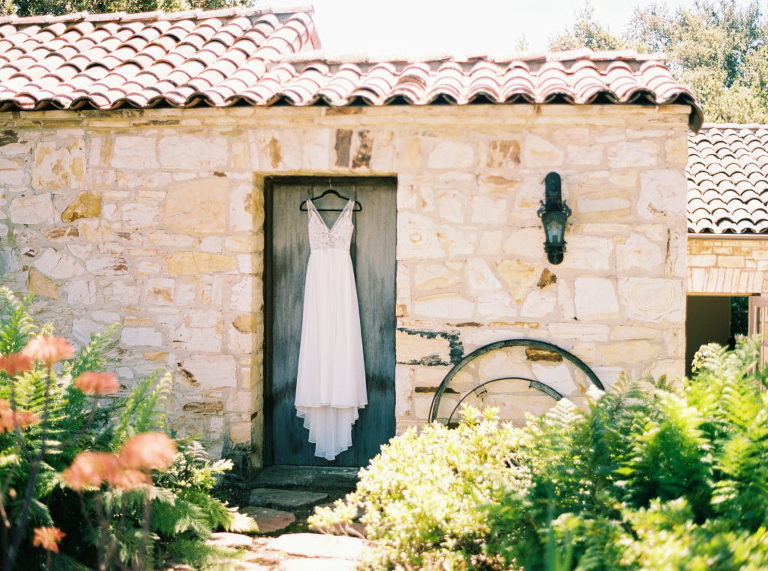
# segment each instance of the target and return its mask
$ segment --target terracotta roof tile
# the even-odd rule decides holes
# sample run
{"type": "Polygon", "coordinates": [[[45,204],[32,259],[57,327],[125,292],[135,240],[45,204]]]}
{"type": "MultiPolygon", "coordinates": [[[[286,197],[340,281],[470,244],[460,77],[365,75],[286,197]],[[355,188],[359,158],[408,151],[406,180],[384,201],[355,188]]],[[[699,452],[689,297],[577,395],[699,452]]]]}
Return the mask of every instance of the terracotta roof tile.
{"type": "Polygon", "coordinates": [[[690,233],[737,234],[751,234],[768,233],[768,125],[755,125],[713,124],[704,126],[699,132],[689,138],[688,189],[688,227],[690,233]]]}
{"type": "Polygon", "coordinates": [[[677,83],[659,57],[627,52],[592,52],[583,50],[556,54],[529,54],[506,58],[475,57],[458,59],[445,57],[419,61],[396,58],[372,61],[362,58],[332,60],[315,51],[320,47],[309,8],[279,12],[257,8],[229,8],[212,11],[92,14],[0,18],[0,109],[90,108],[109,109],[122,106],[193,105],[229,106],[242,102],[254,105],[269,105],[281,100],[294,105],[324,104],[338,106],[353,104],[384,105],[395,102],[422,105],[440,101],[456,104],[529,102],[682,104],[691,106],[690,125],[695,129],[701,124],[701,114],[690,91],[677,83]]]}

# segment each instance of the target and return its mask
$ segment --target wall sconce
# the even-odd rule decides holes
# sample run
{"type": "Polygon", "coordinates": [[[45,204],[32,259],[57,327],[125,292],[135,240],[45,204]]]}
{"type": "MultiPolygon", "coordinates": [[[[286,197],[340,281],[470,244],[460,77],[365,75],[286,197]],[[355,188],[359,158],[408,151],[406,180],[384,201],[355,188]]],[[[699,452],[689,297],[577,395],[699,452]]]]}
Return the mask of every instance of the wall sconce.
{"type": "Polygon", "coordinates": [[[537,212],[542,221],[545,233],[545,250],[548,260],[552,264],[560,264],[563,260],[566,244],[564,236],[568,218],[572,213],[569,207],[562,201],[561,184],[561,176],[555,172],[551,172],[546,175],[545,182],[545,198],[537,212]]]}

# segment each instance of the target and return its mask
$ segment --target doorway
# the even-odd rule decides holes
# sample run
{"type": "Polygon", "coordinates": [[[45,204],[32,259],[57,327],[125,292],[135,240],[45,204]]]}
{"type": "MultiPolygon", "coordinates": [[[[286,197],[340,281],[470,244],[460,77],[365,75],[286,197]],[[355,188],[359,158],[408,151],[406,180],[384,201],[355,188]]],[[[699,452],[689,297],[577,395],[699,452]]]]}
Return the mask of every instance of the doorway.
{"type": "MultiPolygon", "coordinates": [[[[265,186],[265,371],[264,409],[265,413],[265,465],[364,466],[395,433],[395,277],[396,181],[391,178],[338,178],[282,177],[267,180],[265,186]],[[354,266],[360,314],[365,364],[368,405],[362,411],[352,430],[353,446],[330,461],[314,456],[314,445],[308,442],[308,432],[296,414],[294,403],[300,342],[305,273],[309,252],[307,229],[307,213],[300,210],[302,202],[327,190],[330,186],[342,196],[356,198],[363,210],[354,213],[355,228],[350,252],[354,266]]],[[[320,212],[327,224],[332,224],[339,212],[320,212]]],[[[333,206],[344,206],[342,200],[333,206]]]]}
{"type": "Polygon", "coordinates": [[[733,348],[737,336],[749,334],[749,319],[750,297],[721,295],[717,296],[705,295],[687,295],[686,328],[686,374],[691,375],[691,365],[694,355],[702,345],[713,342],[717,343],[726,348],[733,348]]]}

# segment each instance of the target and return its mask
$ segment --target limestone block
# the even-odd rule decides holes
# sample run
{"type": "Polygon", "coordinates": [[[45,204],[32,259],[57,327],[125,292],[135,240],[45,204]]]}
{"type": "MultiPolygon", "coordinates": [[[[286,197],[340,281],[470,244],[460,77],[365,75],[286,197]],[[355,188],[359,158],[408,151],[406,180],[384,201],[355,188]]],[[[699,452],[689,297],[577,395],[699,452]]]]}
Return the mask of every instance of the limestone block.
{"type": "Polygon", "coordinates": [[[257,283],[251,276],[240,280],[232,287],[229,304],[230,309],[238,311],[251,311],[255,309],[254,304],[254,299],[260,299],[260,292],[256,292],[255,289],[257,283]]]}
{"type": "Polygon", "coordinates": [[[608,278],[592,277],[580,277],[575,280],[575,306],[578,319],[592,321],[611,320],[619,318],[619,307],[614,282],[608,278]]]}
{"type": "Polygon", "coordinates": [[[421,364],[430,365],[450,362],[450,354],[451,348],[449,340],[444,337],[434,334],[403,331],[397,330],[396,335],[396,357],[398,363],[411,364],[421,364]]]}
{"type": "Polygon", "coordinates": [[[529,292],[522,306],[520,312],[520,316],[524,318],[540,318],[554,312],[557,304],[557,293],[555,289],[540,290],[536,289],[529,292]]]}
{"type": "Polygon", "coordinates": [[[110,164],[112,167],[120,169],[136,169],[140,170],[157,169],[158,166],[156,148],[156,142],[153,137],[137,136],[130,136],[119,134],[115,138],[112,150],[110,164]]]}
{"type": "Polygon", "coordinates": [[[397,216],[397,259],[418,258],[441,258],[445,256],[445,251],[438,237],[437,230],[430,217],[411,212],[403,212],[397,216]]]}
{"type": "Polygon", "coordinates": [[[230,439],[233,444],[245,444],[250,442],[251,436],[251,422],[238,422],[230,424],[229,433],[230,439]]]}
{"type": "Polygon", "coordinates": [[[59,299],[58,284],[44,275],[33,267],[29,271],[26,283],[27,290],[32,294],[53,299],[59,299]]]}
{"type": "Polygon", "coordinates": [[[674,380],[681,379],[685,373],[685,364],[684,359],[669,359],[657,360],[643,372],[643,376],[650,376],[655,379],[659,378],[663,375],[667,376],[669,380],[674,380]]]}
{"type": "Polygon", "coordinates": [[[214,135],[208,131],[197,136],[185,134],[162,137],[158,142],[158,159],[162,168],[173,169],[185,169],[222,170],[226,169],[228,157],[228,149],[227,140],[223,137],[214,135]]]}
{"type": "Polygon", "coordinates": [[[435,198],[437,205],[439,215],[442,221],[453,223],[464,223],[464,215],[466,208],[466,197],[460,191],[439,191],[435,193],[435,198]]]}
{"type": "MultiPolygon", "coordinates": [[[[563,319],[572,319],[576,317],[574,298],[570,284],[562,283],[557,285],[557,302],[563,319]]],[[[541,282],[537,282],[537,287],[540,287],[541,282]]]]}
{"type": "Polygon", "coordinates": [[[518,304],[506,291],[495,291],[478,294],[476,297],[477,307],[477,316],[484,318],[489,318],[495,320],[504,319],[518,315],[518,304]]]}
{"type": "Polygon", "coordinates": [[[616,260],[617,270],[622,274],[637,270],[641,270],[645,272],[650,271],[661,266],[665,263],[666,254],[664,248],[659,244],[650,240],[641,234],[637,233],[632,233],[624,243],[616,246],[616,260]]]}
{"type": "Polygon", "coordinates": [[[416,266],[414,274],[415,283],[414,284],[417,289],[426,290],[434,290],[450,288],[461,283],[462,279],[460,275],[443,264],[429,263],[423,263],[416,266]]]}
{"type": "Polygon", "coordinates": [[[139,297],[139,288],[133,284],[120,281],[115,281],[113,280],[103,287],[103,292],[104,300],[109,302],[126,303],[138,303],[139,297]]]}
{"type": "Polygon", "coordinates": [[[622,367],[591,367],[594,373],[603,384],[604,387],[608,388],[616,384],[625,373],[622,367]]]}
{"type": "Polygon", "coordinates": [[[494,225],[503,226],[507,221],[508,214],[506,197],[500,196],[473,196],[471,200],[471,206],[472,210],[471,219],[472,223],[479,223],[485,225],[494,225]]]}
{"type": "Polygon", "coordinates": [[[121,332],[121,344],[128,346],[161,346],[163,343],[163,336],[160,332],[151,327],[124,327],[121,332]]]}
{"type": "Polygon", "coordinates": [[[531,260],[546,260],[543,248],[545,238],[543,229],[540,225],[536,227],[530,227],[510,232],[507,236],[504,242],[504,253],[506,256],[531,260]]]}
{"type": "Polygon", "coordinates": [[[520,186],[520,180],[516,178],[512,178],[496,175],[484,175],[478,177],[479,191],[494,194],[512,196],[516,194],[520,186]]]}
{"type": "Polygon", "coordinates": [[[229,221],[228,232],[235,232],[242,231],[249,232],[263,225],[264,221],[264,216],[263,193],[255,193],[251,184],[233,184],[228,192],[228,200],[229,221]]]}
{"type": "Polygon", "coordinates": [[[126,259],[118,255],[113,256],[109,255],[107,256],[97,256],[91,259],[86,262],[86,269],[95,275],[100,276],[122,275],[128,273],[128,267],[126,259]]]}
{"type": "Polygon", "coordinates": [[[631,191],[627,189],[587,188],[576,197],[576,206],[575,210],[579,215],[590,214],[599,214],[602,220],[604,216],[621,217],[628,216],[631,212],[633,200],[631,191]]]}
{"type": "Polygon", "coordinates": [[[162,223],[175,231],[208,233],[223,232],[226,227],[226,217],[230,198],[228,197],[229,183],[226,178],[214,177],[206,179],[197,179],[169,187],[162,216],[162,223]]]}
{"type": "Polygon", "coordinates": [[[0,185],[7,188],[16,189],[20,189],[26,187],[25,181],[26,179],[26,171],[22,168],[17,168],[13,169],[8,169],[0,170],[0,185]]]}
{"type": "Polygon", "coordinates": [[[84,177],[85,164],[83,139],[73,139],[69,138],[62,140],[47,140],[36,145],[34,151],[34,161],[31,176],[31,184],[33,188],[48,190],[66,188],[81,188],[84,177]]]}
{"type": "Polygon", "coordinates": [[[489,231],[484,231],[481,233],[476,251],[477,255],[482,256],[500,257],[503,252],[503,247],[504,233],[499,230],[491,230],[489,231]]]}
{"type": "Polygon", "coordinates": [[[249,354],[253,351],[253,347],[255,342],[253,333],[241,333],[234,327],[229,327],[227,331],[227,352],[234,354],[249,354]]]}
{"type": "Polygon", "coordinates": [[[658,145],[649,141],[639,141],[637,142],[619,142],[609,146],[607,153],[608,164],[612,168],[631,168],[648,167],[657,166],[659,150],[658,145]]]}
{"type": "Polygon", "coordinates": [[[688,138],[682,134],[678,136],[669,138],[665,142],[665,158],[667,163],[671,165],[679,165],[683,168],[687,163],[689,154],[688,151],[688,138]]]}
{"type": "Polygon", "coordinates": [[[681,217],[686,208],[687,192],[687,185],[684,172],[680,170],[668,169],[666,170],[652,170],[641,173],[640,178],[640,192],[637,198],[637,211],[640,216],[647,219],[652,219],[662,216],[681,217]]]}
{"type": "Polygon", "coordinates": [[[563,164],[565,154],[562,149],[548,140],[540,136],[532,134],[528,134],[525,138],[522,145],[522,163],[525,168],[533,169],[538,168],[549,168],[563,164]]]}
{"type": "Polygon", "coordinates": [[[466,320],[471,318],[474,311],[475,304],[471,301],[455,293],[446,293],[416,298],[414,305],[414,313],[421,316],[447,319],[454,320],[466,320]]]}
{"type": "Polygon", "coordinates": [[[570,321],[559,323],[550,323],[547,327],[550,339],[557,344],[564,346],[564,341],[569,340],[576,340],[604,342],[609,340],[610,329],[608,325],[593,323],[581,323],[578,321],[570,321]]]}
{"type": "Polygon", "coordinates": [[[395,416],[398,417],[408,414],[411,410],[413,390],[413,371],[414,367],[397,364],[395,370],[395,416]]]}
{"type": "Polygon", "coordinates": [[[682,280],[676,279],[654,278],[620,278],[619,283],[619,291],[627,316],[639,320],[656,322],[661,321],[683,322],[685,309],[685,292],[682,280]]]}
{"type": "Polygon", "coordinates": [[[229,271],[233,270],[237,267],[236,258],[225,255],[202,252],[181,252],[175,253],[168,257],[167,262],[168,275],[208,274],[215,272],[229,271]]]}
{"type": "Polygon", "coordinates": [[[88,318],[75,318],[72,323],[72,328],[71,330],[72,338],[80,344],[85,344],[89,342],[92,335],[103,332],[104,326],[88,318]]]}
{"type": "Polygon", "coordinates": [[[502,286],[484,259],[476,257],[471,257],[467,263],[465,268],[466,282],[470,293],[475,296],[485,292],[497,291],[501,290],[502,286]]]}
{"type": "Polygon", "coordinates": [[[55,222],[53,207],[50,194],[38,194],[18,197],[12,200],[9,209],[9,216],[12,223],[17,224],[50,224],[55,222]]]}
{"type": "Polygon", "coordinates": [[[173,279],[161,278],[148,280],[144,288],[143,296],[146,301],[151,304],[168,305],[173,304],[174,300],[175,281],[173,279]]]}
{"type": "Polygon", "coordinates": [[[51,249],[46,249],[43,253],[34,263],[34,267],[43,274],[54,279],[68,279],[83,272],[83,266],[74,258],[64,253],[51,249]]]}
{"type": "Polygon", "coordinates": [[[442,225],[437,232],[437,237],[444,254],[450,257],[459,257],[468,256],[474,253],[478,239],[478,232],[465,228],[447,225],[442,225]]]}
{"type": "Polygon", "coordinates": [[[575,166],[599,166],[602,162],[604,149],[602,145],[596,144],[586,145],[588,144],[573,144],[567,146],[566,150],[567,156],[567,164],[575,166]]]}
{"type": "Polygon", "coordinates": [[[490,142],[487,148],[486,161],[486,167],[493,168],[498,168],[511,169],[520,164],[520,143],[516,140],[511,139],[509,140],[494,140],[490,142]]]}
{"type": "Polygon", "coordinates": [[[68,304],[74,306],[87,306],[97,302],[97,287],[94,281],[77,279],[68,282],[62,288],[66,296],[68,304]]]}
{"type": "Polygon", "coordinates": [[[205,390],[211,390],[216,388],[237,387],[236,364],[235,358],[229,355],[193,355],[183,360],[180,366],[181,370],[189,375],[189,380],[194,386],[198,386],[205,390]]]}
{"type": "Polygon", "coordinates": [[[574,234],[566,230],[566,250],[563,261],[558,267],[564,269],[605,271],[611,269],[613,262],[613,240],[606,238],[574,234]]]}
{"type": "Polygon", "coordinates": [[[88,192],[81,192],[73,202],[68,205],[61,215],[61,221],[69,223],[82,218],[92,218],[100,216],[102,207],[101,196],[95,193],[87,191],[88,192]]]}
{"type": "Polygon", "coordinates": [[[505,260],[499,263],[497,267],[497,273],[505,283],[512,298],[520,304],[530,290],[534,288],[536,283],[537,269],[534,265],[522,262],[519,260],[505,260]]]}
{"type": "Polygon", "coordinates": [[[474,150],[469,144],[457,141],[444,141],[437,144],[429,154],[428,163],[429,168],[438,169],[465,169],[471,167],[474,163],[474,150]]]}
{"type": "Polygon", "coordinates": [[[573,367],[570,363],[562,362],[555,364],[537,362],[532,364],[533,378],[547,385],[567,397],[580,394],[579,388],[574,379],[572,373],[573,367]]]}
{"type": "Polygon", "coordinates": [[[218,328],[214,327],[194,327],[182,326],[175,329],[172,339],[174,346],[183,349],[190,351],[209,352],[220,352],[222,347],[222,335],[218,328]]]}
{"type": "Polygon", "coordinates": [[[603,364],[608,365],[613,365],[623,363],[630,363],[634,364],[655,359],[660,355],[660,346],[645,340],[637,340],[635,341],[623,341],[619,343],[604,344],[597,347],[603,364]]]}
{"type": "MultiPolygon", "coordinates": [[[[462,392],[470,390],[477,382],[485,382],[497,378],[512,376],[517,376],[531,378],[532,372],[530,365],[525,359],[523,350],[519,348],[492,351],[476,359],[475,364],[476,364],[477,376],[468,383],[456,383],[462,387],[462,392]]],[[[517,388],[522,389],[525,385],[517,385],[517,388]]]]}
{"type": "Polygon", "coordinates": [[[144,228],[156,226],[160,216],[160,206],[143,202],[123,204],[120,208],[120,214],[121,218],[125,223],[128,228],[144,228]]]}

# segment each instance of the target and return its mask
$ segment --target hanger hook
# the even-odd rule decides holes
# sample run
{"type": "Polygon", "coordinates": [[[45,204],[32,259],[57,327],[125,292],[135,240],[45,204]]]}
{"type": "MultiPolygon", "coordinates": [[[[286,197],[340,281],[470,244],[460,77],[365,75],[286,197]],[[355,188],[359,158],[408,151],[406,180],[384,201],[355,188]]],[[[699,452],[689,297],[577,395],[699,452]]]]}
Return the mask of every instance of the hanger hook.
{"type": "Polygon", "coordinates": [[[332,180],[329,176],[328,183],[329,190],[330,189],[334,188],[332,186],[332,180]]]}

